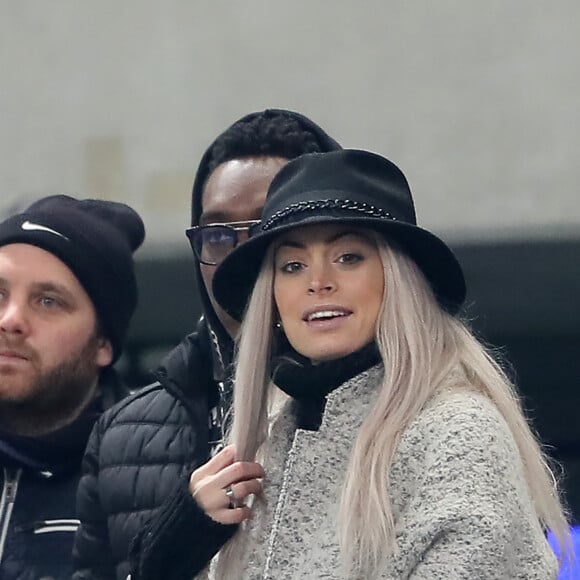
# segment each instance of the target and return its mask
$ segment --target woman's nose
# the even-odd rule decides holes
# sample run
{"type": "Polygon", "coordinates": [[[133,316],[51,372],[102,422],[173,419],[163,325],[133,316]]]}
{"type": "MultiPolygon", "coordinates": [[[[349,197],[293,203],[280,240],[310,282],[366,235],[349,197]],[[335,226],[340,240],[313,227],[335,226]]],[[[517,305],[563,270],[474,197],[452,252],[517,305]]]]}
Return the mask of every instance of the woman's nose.
{"type": "Polygon", "coordinates": [[[336,285],[332,275],[328,267],[320,265],[322,266],[312,266],[310,270],[311,275],[309,280],[308,291],[310,294],[329,293],[335,289],[336,285]]]}

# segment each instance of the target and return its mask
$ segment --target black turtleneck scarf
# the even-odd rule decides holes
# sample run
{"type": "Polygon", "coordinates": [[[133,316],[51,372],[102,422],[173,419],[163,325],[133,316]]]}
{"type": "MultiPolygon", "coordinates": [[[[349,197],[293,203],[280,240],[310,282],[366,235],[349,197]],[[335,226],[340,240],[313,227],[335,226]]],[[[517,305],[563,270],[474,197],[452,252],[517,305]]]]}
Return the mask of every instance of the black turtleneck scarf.
{"type": "Polygon", "coordinates": [[[317,430],[320,426],[328,394],[350,379],[380,362],[380,354],[375,343],[373,342],[342,358],[321,362],[315,364],[291,349],[283,355],[275,357],[272,362],[272,379],[279,388],[296,400],[297,404],[297,424],[299,428],[313,430],[317,430]]]}

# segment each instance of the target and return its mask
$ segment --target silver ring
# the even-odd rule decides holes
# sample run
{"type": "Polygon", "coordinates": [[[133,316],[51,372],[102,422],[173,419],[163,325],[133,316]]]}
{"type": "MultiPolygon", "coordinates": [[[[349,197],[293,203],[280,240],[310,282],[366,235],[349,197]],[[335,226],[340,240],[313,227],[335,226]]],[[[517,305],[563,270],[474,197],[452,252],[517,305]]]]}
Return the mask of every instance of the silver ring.
{"type": "Polygon", "coordinates": [[[233,510],[236,506],[236,499],[231,485],[226,488],[225,489],[225,495],[227,496],[229,503],[228,508],[233,510]]]}

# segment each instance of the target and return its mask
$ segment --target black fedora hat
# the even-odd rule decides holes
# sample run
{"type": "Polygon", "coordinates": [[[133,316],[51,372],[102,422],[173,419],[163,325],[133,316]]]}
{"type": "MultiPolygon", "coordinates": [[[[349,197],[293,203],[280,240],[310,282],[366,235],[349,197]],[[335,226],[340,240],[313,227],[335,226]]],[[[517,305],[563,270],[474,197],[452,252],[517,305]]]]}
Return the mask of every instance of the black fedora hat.
{"type": "Polygon", "coordinates": [[[430,284],[440,304],[449,312],[456,313],[465,299],[466,289],[462,269],[454,255],[445,243],[430,232],[417,226],[413,199],[406,178],[397,166],[382,156],[367,151],[347,149],[325,153],[307,154],[292,160],[280,170],[270,185],[260,225],[250,239],[236,248],[217,268],[213,282],[213,289],[217,302],[234,318],[241,320],[267,250],[273,240],[286,231],[308,225],[331,223],[346,223],[374,230],[384,235],[387,241],[394,240],[401,249],[416,262],[430,284]]]}

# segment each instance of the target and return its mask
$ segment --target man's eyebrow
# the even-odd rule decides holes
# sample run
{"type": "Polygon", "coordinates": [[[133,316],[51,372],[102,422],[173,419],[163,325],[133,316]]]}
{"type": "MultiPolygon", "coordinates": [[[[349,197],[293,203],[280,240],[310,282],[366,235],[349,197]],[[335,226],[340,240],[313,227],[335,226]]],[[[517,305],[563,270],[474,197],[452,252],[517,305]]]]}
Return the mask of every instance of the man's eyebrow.
{"type": "Polygon", "coordinates": [[[227,223],[233,220],[226,213],[222,212],[209,212],[200,216],[199,225],[205,225],[215,223],[227,223]]]}
{"type": "Polygon", "coordinates": [[[74,294],[65,286],[51,281],[42,281],[40,282],[35,282],[31,285],[34,291],[39,292],[52,292],[62,296],[66,299],[76,302],[74,294]]]}
{"type": "MultiPolygon", "coordinates": [[[[71,290],[65,286],[56,282],[50,281],[38,281],[30,283],[30,287],[33,292],[51,292],[59,295],[71,301],[76,301],[75,296],[71,290]]],[[[8,279],[0,276],[0,286],[10,288],[12,285],[8,279]]]]}

